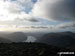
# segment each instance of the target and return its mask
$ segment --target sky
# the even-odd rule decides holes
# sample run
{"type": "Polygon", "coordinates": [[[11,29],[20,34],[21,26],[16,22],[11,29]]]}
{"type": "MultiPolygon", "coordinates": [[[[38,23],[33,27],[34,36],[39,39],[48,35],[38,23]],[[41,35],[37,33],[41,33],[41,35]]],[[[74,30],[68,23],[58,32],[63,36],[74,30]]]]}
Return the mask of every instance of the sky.
{"type": "Polygon", "coordinates": [[[40,26],[38,25],[43,26],[47,26],[45,25],[52,26],[53,24],[54,28],[59,29],[68,29],[66,28],[72,29],[73,28],[74,30],[75,26],[75,22],[74,24],[75,20],[75,0],[0,0],[0,23],[1,27],[3,25],[7,26],[6,25],[10,27],[12,25],[22,26],[20,25],[24,26],[28,25],[32,26],[30,25],[36,26],[40,26]]]}

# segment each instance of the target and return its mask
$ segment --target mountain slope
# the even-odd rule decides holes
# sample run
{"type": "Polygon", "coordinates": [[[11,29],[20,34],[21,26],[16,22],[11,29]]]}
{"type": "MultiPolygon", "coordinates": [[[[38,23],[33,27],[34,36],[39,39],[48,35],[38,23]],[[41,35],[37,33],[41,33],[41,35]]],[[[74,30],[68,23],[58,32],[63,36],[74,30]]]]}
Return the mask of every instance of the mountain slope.
{"type": "Polygon", "coordinates": [[[74,36],[75,38],[75,33],[69,32],[60,32],[56,33],[50,33],[46,34],[41,38],[36,41],[39,42],[40,42],[52,45],[62,47],[67,47],[71,45],[71,44],[75,45],[74,42],[75,44],[75,40],[74,36]]]}
{"type": "Polygon", "coordinates": [[[11,40],[0,37],[0,43],[11,43],[12,41],[11,40]]]}
{"type": "Polygon", "coordinates": [[[16,32],[9,34],[7,37],[14,42],[21,42],[27,40],[27,35],[26,37],[25,33],[21,32],[16,32]]]}

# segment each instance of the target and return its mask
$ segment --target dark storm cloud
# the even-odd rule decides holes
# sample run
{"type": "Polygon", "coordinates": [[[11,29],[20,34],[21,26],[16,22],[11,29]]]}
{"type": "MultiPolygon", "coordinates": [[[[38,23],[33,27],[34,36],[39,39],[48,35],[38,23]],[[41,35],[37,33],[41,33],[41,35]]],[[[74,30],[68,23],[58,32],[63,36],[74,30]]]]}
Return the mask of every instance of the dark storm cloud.
{"type": "Polygon", "coordinates": [[[55,20],[59,19],[58,20],[60,19],[65,20],[75,20],[75,0],[62,0],[64,1],[60,1],[60,2],[53,6],[52,11],[52,15],[51,13],[52,18],[57,19],[55,20]]]}
{"type": "Polygon", "coordinates": [[[64,21],[68,20],[75,21],[75,0],[46,0],[48,1],[44,0],[39,0],[35,5],[32,11],[31,12],[33,15],[41,18],[44,18],[53,20],[64,21]]]}

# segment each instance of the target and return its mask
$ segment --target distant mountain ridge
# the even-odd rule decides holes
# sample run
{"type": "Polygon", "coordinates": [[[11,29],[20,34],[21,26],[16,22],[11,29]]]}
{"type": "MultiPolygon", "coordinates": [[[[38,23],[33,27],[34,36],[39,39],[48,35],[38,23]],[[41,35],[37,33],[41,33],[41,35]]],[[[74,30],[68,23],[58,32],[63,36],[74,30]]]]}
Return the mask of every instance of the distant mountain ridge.
{"type": "MultiPolygon", "coordinates": [[[[47,44],[56,46],[61,47],[66,47],[75,46],[75,33],[71,32],[67,31],[69,32],[63,32],[49,33],[45,34],[41,37],[39,39],[37,33],[36,36],[37,34],[37,39],[33,36],[28,38],[28,37],[25,33],[21,32],[15,32],[7,34],[4,33],[4,36],[2,38],[3,32],[1,35],[0,33],[1,38],[0,39],[0,44],[1,42],[5,43],[6,41],[6,43],[15,42],[24,42],[22,41],[26,42],[24,41],[31,42],[34,40],[36,40],[34,42],[46,43],[47,44]]],[[[39,33],[39,35],[40,35],[40,34],[39,33]]]]}

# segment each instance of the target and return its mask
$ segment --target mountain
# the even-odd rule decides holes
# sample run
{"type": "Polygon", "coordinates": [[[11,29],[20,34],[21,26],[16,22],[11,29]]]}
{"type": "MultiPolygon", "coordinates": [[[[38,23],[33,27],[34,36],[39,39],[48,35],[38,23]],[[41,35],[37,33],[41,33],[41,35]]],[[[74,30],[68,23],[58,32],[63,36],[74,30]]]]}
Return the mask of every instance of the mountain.
{"type": "Polygon", "coordinates": [[[21,42],[27,40],[27,35],[26,37],[25,33],[21,32],[16,32],[9,34],[7,37],[14,42],[21,42]]]}
{"type": "Polygon", "coordinates": [[[69,32],[60,32],[56,33],[50,33],[46,34],[41,38],[36,41],[37,42],[45,43],[48,44],[60,47],[68,47],[72,45],[75,45],[75,33],[69,32]]]}
{"type": "Polygon", "coordinates": [[[0,43],[11,43],[12,41],[8,39],[1,37],[0,38],[0,43]]]}

